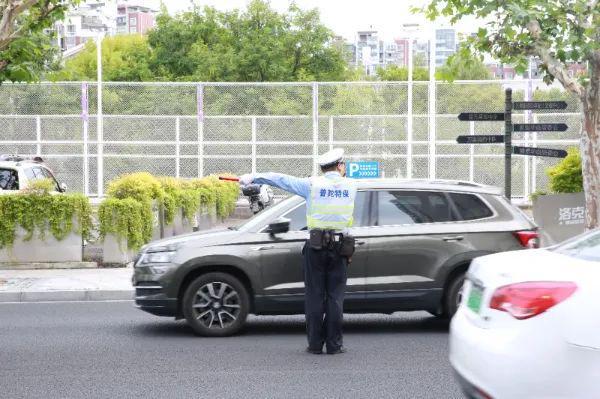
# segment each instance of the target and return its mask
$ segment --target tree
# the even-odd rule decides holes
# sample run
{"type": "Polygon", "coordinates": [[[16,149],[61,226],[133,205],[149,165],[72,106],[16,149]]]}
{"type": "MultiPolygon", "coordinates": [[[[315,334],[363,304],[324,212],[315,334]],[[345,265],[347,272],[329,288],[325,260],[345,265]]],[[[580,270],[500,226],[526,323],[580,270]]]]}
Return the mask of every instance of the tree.
{"type": "MultiPolygon", "coordinates": [[[[144,36],[136,35],[121,35],[105,38],[102,42],[102,53],[103,79],[107,81],[144,81],[153,80],[153,75],[149,65],[151,55],[147,40],[144,36]]],[[[55,80],[95,80],[97,76],[97,66],[96,43],[90,40],[86,44],[84,49],[73,58],[65,62],[65,67],[60,71],[49,76],[55,80]]]]}
{"type": "Polygon", "coordinates": [[[67,1],[55,0],[40,1],[36,0],[0,0],[0,84],[4,81],[29,81],[38,80],[40,72],[49,68],[49,63],[58,51],[51,45],[49,35],[44,33],[44,29],[51,28],[54,22],[63,18],[65,11],[70,4],[78,4],[78,0],[67,1]]]}
{"type": "Polygon", "coordinates": [[[450,17],[452,24],[469,15],[474,15],[488,22],[460,48],[460,52],[466,55],[472,51],[476,54],[489,53],[495,58],[516,66],[517,72],[525,72],[530,57],[537,57],[541,62],[545,82],[559,81],[565,89],[577,97],[582,105],[583,126],[580,143],[583,166],[583,177],[587,212],[586,225],[588,229],[599,227],[600,206],[600,5],[598,0],[576,0],[564,1],[542,0],[531,1],[513,0],[430,0],[429,4],[421,10],[432,20],[441,15],[450,17]],[[588,75],[578,79],[569,75],[568,66],[570,62],[588,62],[588,75]]]}
{"type": "MultiPolygon", "coordinates": [[[[384,67],[377,68],[376,74],[380,80],[387,81],[408,81],[408,68],[399,66],[394,64],[391,64],[384,67]]],[[[417,67],[413,69],[413,81],[425,81],[429,80],[429,74],[427,68],[417,67]]]]}
{"type": "Polygon", "coordinates": [[[449,57],[446,62],[446,64],[436,70],[436,78],[442,80],[488,80],[492,78],[491,73],[482,61],[482,58],[476,56],[471,53],[457,52],[449,57]]]}
{"type": "Polygon", "coordinates": [[[265,0],[253,0],[244,11],[237,10],[226,12],[221,12],[212,7],[196,8],[192,11],[173,17],[163,12],[157,19],[157,27],[149,33],[149,43],[153,53],[151,67],[154,72],[169,79],[189,81],[286,81],[345,80],[347,67],[342,50],[333,44],[333,33],[322,24],[317,10],[304,11],[292,4],[287,13],[277,13],[265,0]]]}

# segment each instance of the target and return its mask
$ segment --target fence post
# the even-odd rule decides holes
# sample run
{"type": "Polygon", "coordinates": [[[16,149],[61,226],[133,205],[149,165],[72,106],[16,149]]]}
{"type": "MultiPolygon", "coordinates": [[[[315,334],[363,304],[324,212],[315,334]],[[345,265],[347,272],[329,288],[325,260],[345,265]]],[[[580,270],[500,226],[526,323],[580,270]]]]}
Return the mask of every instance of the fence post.
{"type": "Polygon", "coordinates": [[[81,91],[82,122],[83,132],[83,179],[83,187],[84,195],[88,196],[89,194],[89,123],[89,111],[88,90],[88,86],[87,82],[82,82],[81,91]]]}
{"type": "Polygon", "coordinates": [[[204,86],[201,84],[197,84],[197,111],[198,145],[198,177],[203,177],[204,173],[204,151],[203,147],[204,137],[204,86]]]}
{"type": "Polygon", "coordinates": [[[436,34],[435,30],[432,30],[431,35],[429,57],[429,72],[428,101],[429,105],[428,109],[429,117],[429,179],[435,179],[436,175],[436,84],[435,75],[436,61],[435,57],[436,39],[436,34]]]}
{"type": "Polygon", "coordinates": [[[407,105],[407,153],[406,176],[409,180],[412,176],[413,141],[413,61],[413,40],[412,35],[409,37],[408,50],[408,82],[407,105]]]}
{"type": "Polygon", "coordinates": [[[41,116],[37,115],[39,116],[36,116],[36,155],[41,155],[42,150],[41,145],[42,141],[41,132],[41,116]]]}
{"type": "Polygon", "coordinates": [[[175,172],[176,178],[180,178],[180,117],[176,115],[175,124],[175,139],[176,143],[175,152],[175,172]]]}
{"type": "Polygon", "coordinates": [[[101,33],[97,36],[96,45],[96,56],[97,76],[97,180],[97,196],[102,198],[104,189],[104,170],[103,147],[104,143],[103,130],[103,106],[102,102],[103,98],[103,85],[102,52],[102,46],[103,34],[101,33]]]}
{"type": "Polygon", "coordinates": [[[319,87],[317,82],[312,82],[312,102],[313,136],[313,145],[312,174],[317,176],[317,166],[318,150],[319,128],[319,109],[318,91],[319,87]]]}
{"type": "Polygon", "coordinates": [[[334,121],[333,116],[329,116],[329,150],[333,150],[334,132],[334,124],[333,126],[334,121]]]}
{"type": "Polygon", "coordinates": [[[257,143],[256,145],[257,137],[257,121],[256,116],[252,116],[251,123],[252,135],[251,139],[252,155],[252,161],[251,163],[252,173],[256,173],[257,167],[257,143]]]}

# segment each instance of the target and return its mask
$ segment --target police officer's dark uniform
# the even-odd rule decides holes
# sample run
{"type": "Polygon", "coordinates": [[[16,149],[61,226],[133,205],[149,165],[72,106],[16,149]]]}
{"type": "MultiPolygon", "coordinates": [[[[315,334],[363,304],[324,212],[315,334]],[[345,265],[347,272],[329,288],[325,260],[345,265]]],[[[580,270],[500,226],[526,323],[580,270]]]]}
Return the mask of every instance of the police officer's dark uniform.
{"type": "Polygon", "coordinates": [[[324,174],[323,176],[301,179],[285,175],[273,173],[240,176],[240,184],[268,184],[302,196],[307,200],[307,220],[310,237],[303,249],[305,290],[305,308],[308,342],[307,352],[318,354],[322,352],[324,344],[328,354],[335,354],[344,352],[342,338],[343,302],[346,285],[348,263],[354,250],[354,239],[347,234],[346,229],[352,225],[354,203],[356,195],[356,187],[353,181],[345,178],[345,168],[342,149],[334,149],[318,158],[318,162],[324,174]]]}

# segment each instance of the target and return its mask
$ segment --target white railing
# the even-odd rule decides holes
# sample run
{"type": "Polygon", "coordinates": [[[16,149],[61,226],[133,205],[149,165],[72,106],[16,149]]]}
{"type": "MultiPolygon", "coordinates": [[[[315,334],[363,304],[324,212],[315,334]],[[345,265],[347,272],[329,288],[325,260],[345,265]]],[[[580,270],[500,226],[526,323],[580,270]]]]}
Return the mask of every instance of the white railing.
{"type": "MultiPolygon", "coordinates": [[[[458,145],[455,138],[460,134],[502,133],[503,123],[457,122],[457,113],[463,111],[502,112],[502,89],[508,85],[523,92],[523,99],[532,98],[525,82],[472,81],[450,84],[437,82],[434,90],[426,83],[416,82],[412,84],[371,82],[347,83],[212,83],[208,84],[168,83],[108,83],[103,85],[102,113],[97,114],[92,102],[97,91],[93,83],[71,83],[0,86],[0,153],[38,154],[44,157],[60,177],[73,189],[91,195],[102,195],[106,183],[120,174],[141,170],[180,177],[192,177],[225,171],[240,173],[272,170],[298,175],[309,175],[316,172],[316,155],[336,146],[344,147],[350,159],[379,160],[385,177],[456,179],[501,186],[503,182],[503,145],[458,145]],[[499,94],[482,100],[474,98],[478,88],[499,94]]],[[[525,133],[515,136],[515,145],[563,148],[579,144],[580,119],[575,103],[570,103],[570,112],[538,113],[528,111],[512,116],[515,122],[566,121],[570,129],[565,133],[525,133]]],[[[555,159],[514,156],[513,196],[524,197],[546,185],[545,169],[555,163],[555,159]]]]}

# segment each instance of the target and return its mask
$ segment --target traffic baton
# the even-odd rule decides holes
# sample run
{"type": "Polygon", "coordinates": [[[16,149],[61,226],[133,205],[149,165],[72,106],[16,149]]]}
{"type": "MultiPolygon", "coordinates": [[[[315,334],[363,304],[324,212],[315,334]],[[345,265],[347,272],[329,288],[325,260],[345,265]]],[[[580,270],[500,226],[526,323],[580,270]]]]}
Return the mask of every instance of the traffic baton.
{"type": "Polygon", "coordinates": [[[239,178],[235,177],[229,177],[219,176],[219,180],[230,181],[235,182],[239,182],[239,178]]]}

